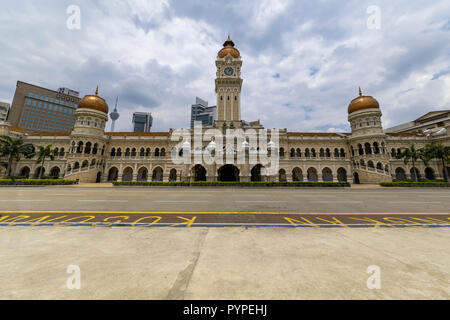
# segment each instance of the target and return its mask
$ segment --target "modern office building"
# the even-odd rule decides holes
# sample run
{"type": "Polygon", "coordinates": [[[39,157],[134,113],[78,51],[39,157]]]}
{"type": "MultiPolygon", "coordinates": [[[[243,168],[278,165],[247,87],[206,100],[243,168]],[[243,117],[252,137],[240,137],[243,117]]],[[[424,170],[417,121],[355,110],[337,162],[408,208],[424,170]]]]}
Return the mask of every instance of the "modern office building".
{"type": "Polygon", "coordinates": [[[196,104],[192,105],[191,112],[191,129],[194,128],[195,122],[201,122],[203,126],[212,126],[216,119],[217,111],[217,107],[215,106],[208,107],[208,102],[196,96],[196,104]]]}
{"type": "Polygon", "coordinates": [[[133,115],[133,132],[150,132],[153,124],[153,118],[151,114],[152,113],[139,112],[135,112],[133,115]]]}
{"type": "Polygon", "coordinates": [[[7,119],[8,114],[10,109],[10,104],[5,102],[0,102],[0,121],[6,121],[7,119]]]}
{"type": "Polygon", "coordinates": [[[10,112],[7,120],[14,126],[17,126],[32,132],[67,132],[73,129],[75,122],[75,112],[78,106],[79,98],[75,96],[74,91],[70,94],[64,92],[64,90],[56,91],[44,88],[34,85],[18,81],[10,112]]]}

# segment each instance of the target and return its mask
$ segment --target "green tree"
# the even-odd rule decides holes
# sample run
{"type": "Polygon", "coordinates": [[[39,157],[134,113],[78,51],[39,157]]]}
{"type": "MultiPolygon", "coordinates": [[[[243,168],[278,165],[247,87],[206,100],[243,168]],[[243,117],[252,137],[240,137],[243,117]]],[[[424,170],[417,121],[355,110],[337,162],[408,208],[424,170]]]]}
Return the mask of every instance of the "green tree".
{"type": "Polygon", "coordinates": [[[406,166],[410,161],[412,164],[414,173],[414,177],[417,183],[418,179],[417,174],[416,163],[420,160],[422,160],[427,166],[428,159],[429,159],[427,154],[425,153],[423,149],[416,149],[414,144],[413,144],[408,148],[403,148],[399,154],[397,154],[397,158],[399,159],[403,159],[406,166]]]}
{"type": "MultiPolygon", "coordinates": [[[[35,149],[32,144],[25,144],[22,138],[15,139],[8,136],[0,136],[0,157],[7,158],[7,162],[2,162],[2,165],[7,168],[7,177],[11,176],[13,162],[16,161],[16,162],[20,161],[21,157],[24,156],[28,159],[34,157],[35,153],[34,154],[35,149]]],[[[11,178],[14,180],[14,177],[11,178]]]]}
{"type": "Polygon", "coordinates": [[[443,169],[444,177],[445,181],[450,181],[449,178],[446,166],[447,163],[450,163],[450,146],[445,146],[441,143],[433,143],[429,145],[427,145],[424,149],[424,151],[428,159],[436,159],[441,161],[443,169]]]}
{"type": "MultiPolygon", "coordinates": [[[[51,145],[44,146],[39,146],[39,150],[37,154],[38,157],[36,162],[37,164],[41,164],[41,167],[43,168],[46,160],[48,157],[52,162],[54,159],[54,151],[50,148],[52,148],[52,145],[51,145]]],[[[43,170],[44,169],[40,169],[39,172],[39,179],[42,179],[43,170]]]]}

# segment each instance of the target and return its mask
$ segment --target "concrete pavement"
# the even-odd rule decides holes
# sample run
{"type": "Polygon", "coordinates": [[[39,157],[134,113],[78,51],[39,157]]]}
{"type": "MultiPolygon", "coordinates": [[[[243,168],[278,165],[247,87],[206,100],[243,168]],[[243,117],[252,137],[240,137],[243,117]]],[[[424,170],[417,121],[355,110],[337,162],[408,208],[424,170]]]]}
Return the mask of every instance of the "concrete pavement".
{"type": "Polygon", "coordinates": [[[450,249],[450,229],[409,228],[397,229],[256,229],[235,228],[229,229],[198,228],[194,229],[102,228],[6,227],[0,229],[0,299],[450,299],[450,249]],[[81,273],[81,290],[68,290],[66,283],[68,278],[67,269],[69,265],[79,266],[81,273]],[[381,289],[370,290],[367,286],[369,265],[380,267],[381,289]]]}

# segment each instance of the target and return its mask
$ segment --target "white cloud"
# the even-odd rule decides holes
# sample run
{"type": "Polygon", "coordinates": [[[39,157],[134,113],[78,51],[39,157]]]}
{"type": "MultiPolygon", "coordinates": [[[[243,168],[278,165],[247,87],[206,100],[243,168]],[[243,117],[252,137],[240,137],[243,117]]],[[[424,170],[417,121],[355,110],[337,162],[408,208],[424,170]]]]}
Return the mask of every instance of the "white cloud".
{"type": "Polygon", "coordinates": [[[99,84],[101,93],[112,106],[119,94],[121,117],[116,127],[120,130],[130,130],[132,111],[148,111],[154,114],[156,130],[189,126],[190,106],[197,95],[215,103],[214,83],[216,54],[229,31],[244,58],[242,110],[245,120],[261,119],[263,125],[302,131],[348,130],[347,105],[357,94],[359,85],[364,92],[377,98],[382,106],[384,125],[388,126],[411,120],[432,109],[449,107],[450,96],[449,33],[449,2],[430,3],[426,1],[409,2],[405,0],[396,2],[380,1],[383,22],[381,30],[366,29],[367,6],[358,2],[327,4],[305,1],[234,1],[230,3],[194,0],[188,3],[164,0],[93,1],[83,0],[78,1],[82,11],[82,30],[71,31],[64,27],[67,17],[65,3],[44,0],[39,3],[25,1],[5,3],[0,14],[0,45],[3,49],[0,53],[0,100],[12,101],[16,81],[20,80],[55,89],[64,85],[88,94],[99,84]]]}

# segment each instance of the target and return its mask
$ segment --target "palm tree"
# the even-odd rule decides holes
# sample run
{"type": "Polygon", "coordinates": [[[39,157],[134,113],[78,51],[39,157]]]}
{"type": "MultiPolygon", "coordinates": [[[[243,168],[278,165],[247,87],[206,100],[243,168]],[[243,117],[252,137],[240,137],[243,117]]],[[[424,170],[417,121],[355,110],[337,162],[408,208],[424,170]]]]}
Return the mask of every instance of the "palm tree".
{"type": "Polygon", "coordinates": [[[406,165],[411,161],[412,163],[414,175],[416,182],[418,181],[417,172],[416,166],[415,165],[418,160],[422,160],[427,166],[428,159],[429,159],[423,149],[416,149],[414,144],[413,144],[408,148],[404,148],[397,156],[398,159],[404,159],[405,166],[406,165]]]}
{"type": "Polygon", "coordinates": [[[444,174],[444,177],[445,181],[449,181],[449,178],[446,166],[446,163],[450,163],[450,146],[445,146],[441,143],[432,143],[431,145],[427,145],[425,148],[425,154],[427,155],[428,159],[436,159],[441,160],[442,165],[444,174]]]}
{"type": "MultiPolygon", "coordinates": [[[[1,164],[7,168],[7,177],[11,176],[12,169],[12,165],[14,161],[20,161],[21,157],[24,156],[28,159],[32,158],[35,154],[34,153],[34,146],[31,144],[24,144],[23,138],[14,139],[8,136],[0,136],[0,157],[6,157],[8,161],[1,164]]],[[[14,177],[11,178],[14,180],[14,177]]]]}
{"type": "Polygon", "coordinates": [[[44,147],[43,146],[39,146],[39,150],[37,154],[38,156],[38,158],[36,162],[37,164],[41,164],[41,168],[42,167],[39,171],[39,179],[42,179],[43,169],[45,162],[45,161],[48,157],[52,162],[54,159],[54,151],[51,149],[52,145],[48,145],[44,147]]]}

